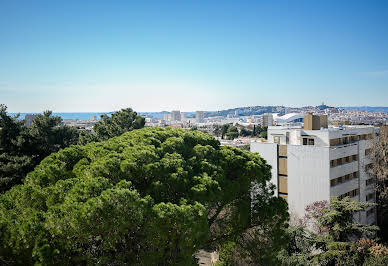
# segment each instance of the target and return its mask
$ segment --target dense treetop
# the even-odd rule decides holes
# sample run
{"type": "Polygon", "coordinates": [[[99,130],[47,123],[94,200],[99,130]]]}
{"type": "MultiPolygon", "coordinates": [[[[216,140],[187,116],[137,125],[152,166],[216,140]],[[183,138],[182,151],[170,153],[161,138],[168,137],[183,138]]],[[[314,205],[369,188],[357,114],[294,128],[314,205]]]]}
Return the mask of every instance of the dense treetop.
{"type": "Polygon", "coordinates": [[[273,196],[275,187],[269,185],[270,168],[259,155],[234,148],[220,145],[216,139],[205,133],[168,128],[147,128],[132,131],[106,141],[79,146],[71,146],[47,157],[28,175],[23,185],[18,185],[0,196],[0,235],[2,260],[13,263],[74,264],[84,263],[161,265],[193,263],[192,253],[207,245],[215,245],[237,239],[248,230],[254,230],[251,249],[261,244],[261,252],[275,252],[277,245],[283,241],[282,234],[287,217],[286,201],[273,196]]]}
{"type": "Polygon", "coordinates": [[[85,144],[91,142],[96,142],[105,140],[112,137],[119,136],[125,132],[144,127],[145,120],[130,108],[123,109],[112,114],[110,116],[102,115],[100,120],[94,125],[94,132],[80,131],[73,127],[62,125],[62,119],[58,116],[53,116],[52,111],[46,111],[38,115],[34,118],[30,127],[24,126],[24,121],[12,116],[8,115],[6,106],[0,104],[0,193],[10,189],[13,185],[21,183],[28,173],[46,157],[52,153],[74,144],[85,144]]]}
{"type": "Polygon", "coordinates": [[[80,138],[79,143],[84,144],[92,142],[103,141],[113,137],[119,136],[126,132],[136,129],[144,128],[145,122],[145,118],[139,115],[130,108],[126,108],[119,111],[115,112],[109,116],[105,114],[101,115],[100,120],[94,125],[93,130],[95,132],[82,132],[80,138]]]}
{"type": "Polygon", "coordinates": [[[6,106],[0,104],[0,193],[4,192],[16,184],[20,184],[27,174],[48,155],[70,145],[78,143],[78,133],[77,129],[70,127],[61,125],[62,119],[57,116],[52,116],[52,111],[46,111],[42,114],[37,115],[33,120],[31,127],[26,127],[23,120],[18,120],[18,117],[9,116],[6,111],[6,106]]]}

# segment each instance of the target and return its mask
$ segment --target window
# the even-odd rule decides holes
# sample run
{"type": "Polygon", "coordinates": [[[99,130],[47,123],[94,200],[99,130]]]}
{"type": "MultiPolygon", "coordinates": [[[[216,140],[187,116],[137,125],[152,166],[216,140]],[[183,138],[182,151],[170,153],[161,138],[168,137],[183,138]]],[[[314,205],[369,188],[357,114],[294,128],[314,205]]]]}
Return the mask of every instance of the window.
{"type": "Polygon", "coordinates": [[[375,209],[373,206],[371,209],[366,212],[367,217],[368,217],[374,214],[375,210],[375,209]]]}
{"type": "Polygon", "coordinates": [[[366,201],[368,201],[375,198],[375,194],[373,193],[369,193],[371,194],[366,195],[366,201]]]}
{"type": "Polygon", "coordinates": [[[303,145],[314,145],[314,139],[312,138],[303,138],[303,145]]]}
{"type": "Polygon", "coordinates": [[[335,160],[331,160],[330,162],[330,166],[333,167],[337,166],[335,164],[335,160]]]}
{"type": "Polygon", "coordinates": [[[340,199],[342,199],[346,197],[351,197],[349,198],[356,197],[358,194],[359,196],[359,189],[355,189],[339,196],[340,199]]]}
{"type": "Polygon", "coordinates": [[[364,182],[366,182],[366,186],[368,186],[374,183],[375,182],[374,178],[369,178],[371,179],[368,179],[364,182]]]}
{"type": "Polygon", "coordinates": [[[358,159],[358,158],[357,154],[353,155],[352,154],[352,159],[353,161],[357,161],[358,159]]]}
{"type": "Polygon", "coordinates": [[[350,156],[346,156],[348,157],[345,157],[345,162],[348,163],[350,162],[350,156]]]}
{"type": "Polygon", "coordinates": [[[373,165],[372,163],[365,165],[365,170],[366,172],[372,169],[373,165]]]}
{"type": "Polygon", "coordinates": [[[356,177],[357,179],[359,175],[358,172],[354,172],[353,175],[354,180],[356,177]]]}
{"type": "Polygon", "coordinates": [[[371,153],[372,149],[370,147],[369,149],[365,149],[365,156],[369,155],[371,153]]]}

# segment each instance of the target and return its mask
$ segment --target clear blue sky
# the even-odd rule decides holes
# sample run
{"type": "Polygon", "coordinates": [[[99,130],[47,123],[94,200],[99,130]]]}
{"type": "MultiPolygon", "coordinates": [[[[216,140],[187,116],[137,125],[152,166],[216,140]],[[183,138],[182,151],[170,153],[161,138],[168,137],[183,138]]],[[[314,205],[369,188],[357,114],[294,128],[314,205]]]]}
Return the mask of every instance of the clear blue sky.
{"type": "Polygon", "coordinates": [[[11,112],[36,112],[49,109],[59,112],[92,111],[110,111],[130,106],[138,111],[156,111],[178,109],[185,111],[208,110],[255,105],[282,105],[291,106],[318,105],[323,101],[329,105],[340,106],[370,105],[379,106],[388,106],[388,1],[310,1],[209,1],[100,1],[37,1],[0,0],[0,103],[6,104],[11,112]]]}

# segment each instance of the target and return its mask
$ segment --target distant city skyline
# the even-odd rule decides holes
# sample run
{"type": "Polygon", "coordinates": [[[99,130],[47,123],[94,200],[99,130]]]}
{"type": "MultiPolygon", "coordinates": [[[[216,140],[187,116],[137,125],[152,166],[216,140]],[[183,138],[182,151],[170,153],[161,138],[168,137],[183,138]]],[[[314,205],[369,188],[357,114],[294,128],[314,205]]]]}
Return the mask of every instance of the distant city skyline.
{"type": "Polygon", "coordinates": [[[91,1],[22,1],[2,0],[0,4],[0,103],[7,104],[9,112],[41,112],[48,109],[57,112],[107,112],[129,107],[139,112],[152,112],[178,110],[183,112],[200,110],[211,111],[247,106],[266,105],[300,106],[319,105],[322,101],[331,106],[388,106],[388,19],[388,2],[384,1],[250,1],[160,1],[103,2],[91,1]]]}

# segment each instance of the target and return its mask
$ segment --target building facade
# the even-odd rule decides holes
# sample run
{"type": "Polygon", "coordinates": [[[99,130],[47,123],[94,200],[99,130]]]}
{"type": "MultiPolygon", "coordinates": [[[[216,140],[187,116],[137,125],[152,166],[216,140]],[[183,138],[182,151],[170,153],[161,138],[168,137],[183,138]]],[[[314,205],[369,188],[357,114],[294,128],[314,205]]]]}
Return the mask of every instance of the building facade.
{"type": "MultiPolygon", "coordinates": [[[[277,187],[277,194],[288,201],[290,214],[300,218],[304,216],[305,207],[313,202],[325,200],[329,201],[331,196],[344,197],[348,196],[354,200],[365,202],[375,202],[374,182],[368,172],[372,162],[369,157],[377,129],[371,126],[354,126],[328,127],[327,122],[327,116],[317,116],[309,114],[304,117],[304,127],[276,126],[268,128],[268,142],[251,142],[251,152],[258,152],[272,167],[272,181],[277,187]]],[[[357,214],[357,220],[365,224],[371,224],[376,222],[375,207],[369,207],[366,211],[357,214]]]]}
{"type": "Polygon", "coordinates": [[[203,123],[205,122],[204,115],[204,111],[196,111],[196,122],[199,123],[203,123]]]}
{"type": "Polygon", "coordinates": [[[262,115],[262,126],[265,127],[272,126],[273,124],[273,115],[270,113],[266,113],[262,115]]]}
{"type": "Polygon", "coordinates": [[[175,111],[171,111],[171,121],[181,121],[181,112],[177,110],[173,110],[175,111]]]}
{"type": "Polygon", "coordinates": [[[24,119],[25,123],[26,126],[29,127],[32,125],[32,122],[37,115],[38,114],[26,114],[24,119]]]}

